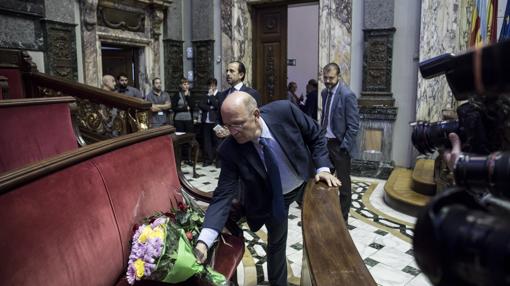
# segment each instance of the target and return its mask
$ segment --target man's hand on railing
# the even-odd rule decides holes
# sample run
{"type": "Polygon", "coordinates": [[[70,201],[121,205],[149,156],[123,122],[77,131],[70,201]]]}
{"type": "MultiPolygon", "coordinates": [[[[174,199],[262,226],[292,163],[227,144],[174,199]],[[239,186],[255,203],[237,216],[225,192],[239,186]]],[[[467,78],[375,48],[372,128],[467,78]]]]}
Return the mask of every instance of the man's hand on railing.
{"type": "Polygon", "coordinates": [[[337,178],[332,174],[324,171],[317,174],[316,173],[315,180],[317,182],[322,181],[326,183],[330,187],[339,187],[342,185],[340,180],[337,178]]]}
{"type": "Polygon", "coordinates": [[[198,261],[201,265],[202,264],[207,260],[207,256],[208,248],[206,244],[201,241],[199,241],[196,245],[194,251],[195,255],[197,258],[197,263],[198,261]]]}

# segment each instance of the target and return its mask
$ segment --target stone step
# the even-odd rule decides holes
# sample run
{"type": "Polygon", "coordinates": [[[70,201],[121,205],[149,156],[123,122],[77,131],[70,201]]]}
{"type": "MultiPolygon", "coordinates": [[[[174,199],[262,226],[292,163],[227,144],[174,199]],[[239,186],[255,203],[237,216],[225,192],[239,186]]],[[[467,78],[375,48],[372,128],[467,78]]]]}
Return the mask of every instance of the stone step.
{"type": "Polygon", "coordinates": [[[402,168],[395,168],[388,179],[385,185],[384,201],[391,207],[399,211],[412,216],[416,216],[420,209],[424,207],[428,203],[432,196],[424,195],[413,190],[413,178],[412,180],[413,170],[402,168]]]}
{"type": "Polygon", "coordinates": [[[420,159],[416,161],[415,167],[412,173],[413,187],[414,191],[424,195],[432,196],[436,194],[436,184],[434,178],[434,168],[435,160],[425,159],[420,159]]]}

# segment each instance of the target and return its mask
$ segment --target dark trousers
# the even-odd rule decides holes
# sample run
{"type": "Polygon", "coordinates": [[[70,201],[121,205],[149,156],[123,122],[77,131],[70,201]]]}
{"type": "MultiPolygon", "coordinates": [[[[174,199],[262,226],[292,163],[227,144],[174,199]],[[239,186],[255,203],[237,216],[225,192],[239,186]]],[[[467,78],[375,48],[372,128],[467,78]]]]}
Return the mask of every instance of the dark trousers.
{"type": "MultiPolygon", "coordinates": [[[[288,228],[288,219],[284,219],[283,222],[271,219],[265,224],[268,231],[267,260],[267,264],[268,276],[270,285],[287,286],[287,274],[286,251],[286,247],[288,228]]],[[[285,206],[288,215],[289,205],[303,192],[306,182],[299,187],[284,196],[285,206]]]]}
{"type": "Polygon", "coordinates": [[[212,163],[216,156],[216,149],[218,138],[217,138],[213,129],[216,124],[217,123],[202,123],[201,125],[201,129],[203,141],[203,161],[206,162],[212,163]]]}
{"type": "Polygon", "coordinates": [[[351,167],[351,158],[349,153],[345,150],[340,150],[340,142],[337,140],[328,140],[327,146],[328,148],[330,160],[333,162],[335,169],[336,175],[341,182],[342,185],[339,189],[339,195],[340,203],[342,214],[346,224],[348,220],[348,216],[351,204],[352,197],[350,173],[351,167]]]}

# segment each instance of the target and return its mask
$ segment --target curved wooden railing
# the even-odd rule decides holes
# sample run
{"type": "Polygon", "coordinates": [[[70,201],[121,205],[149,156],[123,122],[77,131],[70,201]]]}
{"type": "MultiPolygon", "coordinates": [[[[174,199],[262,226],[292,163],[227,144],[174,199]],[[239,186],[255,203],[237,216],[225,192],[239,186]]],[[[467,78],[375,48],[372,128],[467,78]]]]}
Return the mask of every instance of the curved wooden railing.
{"type": "Polygon", "coordinates": [[[342,216],[338,199],[337,188],[329,188],[323,183],[315,183],[312,179],[308,184],[304,195],[302,213],[302,225],[304,248],[301,285],[340,285],[373,286],[377,285],[365,265],[351,238],[342,216]]]}
{"type": "Polygon", "coordinates": [[[127,96],[117,93],[104,90],[91,86],[32,71],[23,73],[23,81],[30,83],[26,88],[26,97],[50,97],[71,96],[75,97],[77,101],[76,108],[71,109],[75,121],[78,125],[84,138],[89,142],[95,142],[131,133],[149,128],[151,114],[150,110],[151,106],[150,102],[137,98],[127,96]]]}

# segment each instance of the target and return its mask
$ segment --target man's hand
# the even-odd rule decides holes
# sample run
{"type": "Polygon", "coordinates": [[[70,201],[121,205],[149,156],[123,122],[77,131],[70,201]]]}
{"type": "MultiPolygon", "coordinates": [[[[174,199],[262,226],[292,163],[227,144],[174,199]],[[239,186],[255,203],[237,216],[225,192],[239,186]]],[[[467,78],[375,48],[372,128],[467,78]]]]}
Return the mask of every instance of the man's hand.
{"type": "Polygon", "coordinates": [[[317,174],[316,173],[315,180],[316,182],[321,181],[323,181],[327,183],[329,187],[339,187],[342,185],[339,179],[337,178],[332,174],[328,172],[321,172],[317,174]]]}
{"type": "Polygon", "coordinates": [[[453,172],[456,163],[461,153],[461,142],[459,136],[455,133],[450,133],[448,136],[451,143],[452,147],[451,149],[447,150],[443,153],[443,158],[451,172],[452,170],[453,172]]]}
{"type": "Polygon", "coordinates": [[[215,129],[216,136],[219,138],[224,138],[230,135],[230,133],[228,129],[224,127],[221,129],[218,128],[216,131],[215,129]]]}
{"type": "Polygon", "coordinates": [[[154,112],[159,112],[160,110],[161,109],[157,106],[153,104],[151,107],[151,111],[154,112]]]}
{"type": "Polygon", "coordinates": [[[207,256],[208,248],[204,242],[199,241],[195,247],[194,252],[197,258],[197,262],[201,264],[202,264],[207,260],[207,256]]]}

